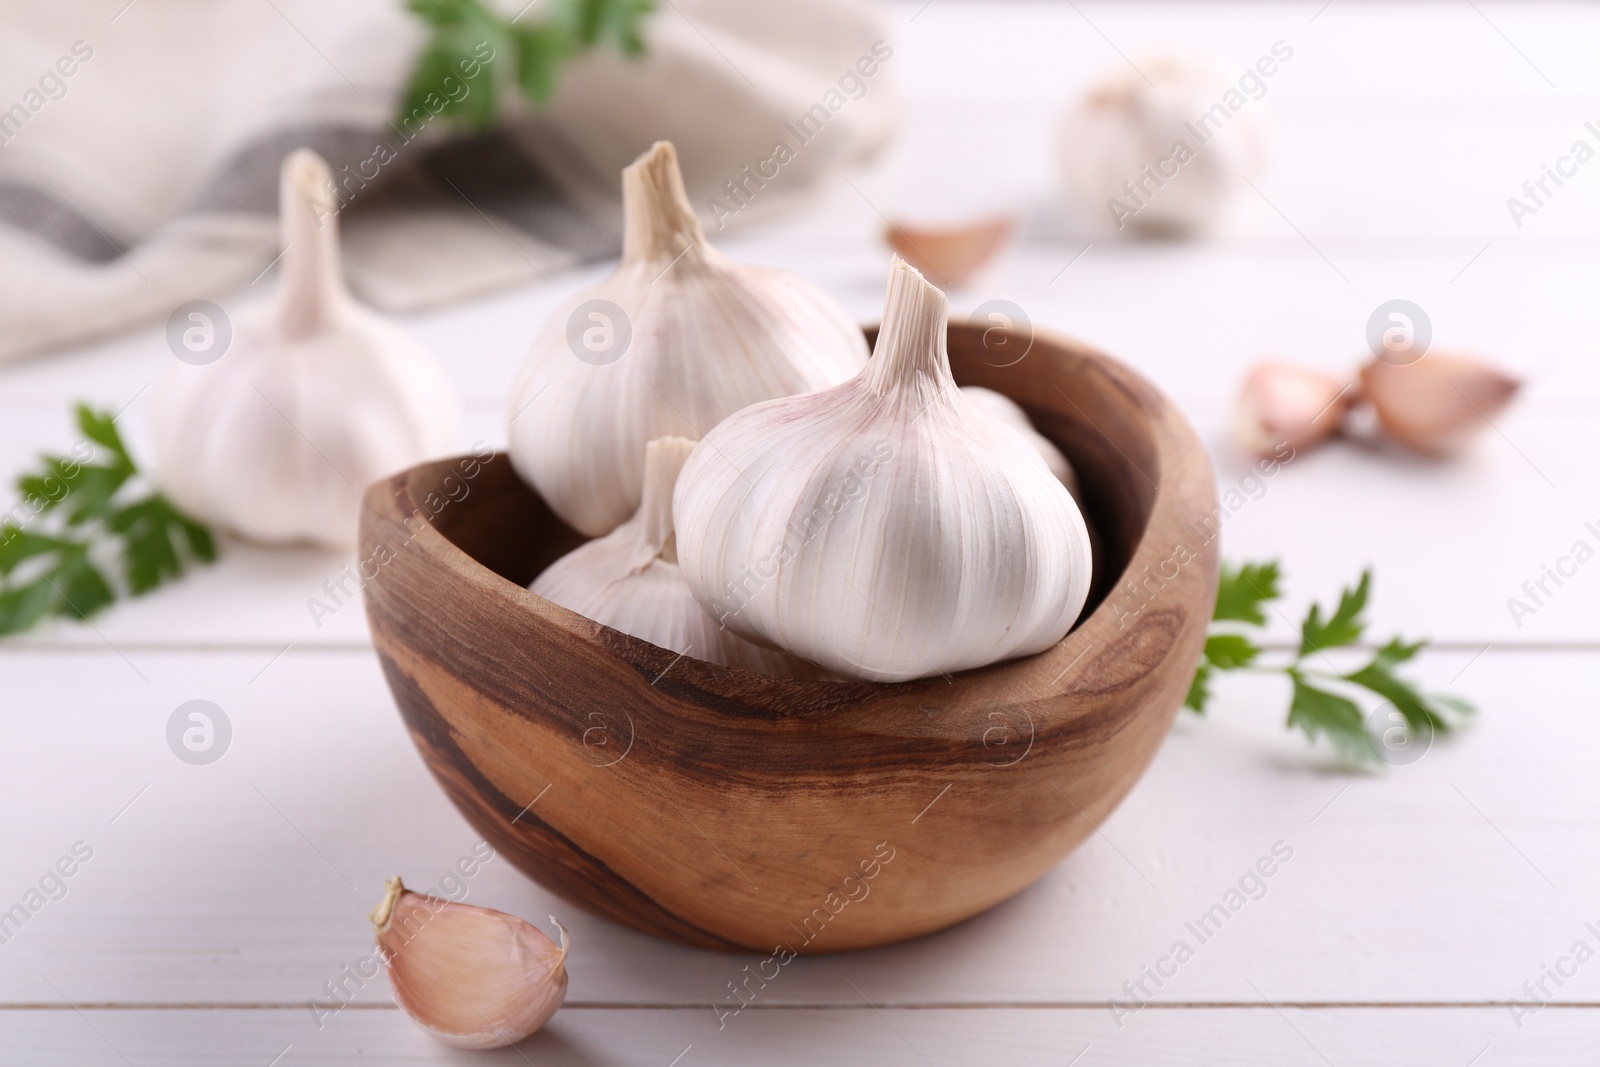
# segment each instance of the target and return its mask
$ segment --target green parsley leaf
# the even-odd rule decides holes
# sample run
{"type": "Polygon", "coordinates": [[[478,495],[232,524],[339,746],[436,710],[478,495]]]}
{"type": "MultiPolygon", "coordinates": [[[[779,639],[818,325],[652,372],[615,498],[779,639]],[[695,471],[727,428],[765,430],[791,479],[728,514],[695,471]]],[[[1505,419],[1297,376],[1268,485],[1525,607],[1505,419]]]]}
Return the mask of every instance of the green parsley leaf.
{"type": "Polygon", "coordinates": [[[1356,587],[1343,589],[1337,609],[1325,623],[1322,619],[1320,606],[1313,603],[1301,628],[1302,638],[1300,649],[1301,656],[1327,648],[1345,646],[1357,642],[1364,632],[1365,622],[1360,617],[1365,608],[1370,590],[1371,572],[1370,568],[1363,573],[1356,587]]]}
{"type": "Polygon", "coordinates": [[[0,634],[23,632],[49,616],[89,618],[117,599],[117,590],[94,559],[117,557],[129,595],[140,595],[180,575],[191,561],[208,562],[216,557],[215,541],[206,527],[181,513],[155,491],[127,500],[127,491],[138,471],[115,426],[113,415],[77,406],[77,423],[87,442],[95,444],[94,463],[50,455],[42,458],[42,471],[21,475],[15,482],[30,504],[31,517],[0,523],[0,634]]]}
{"type": "Polygon", "coordinates": [[[1246,563],[1235,569],[1225,564],[1221,568],[1218,593],[1213,619],[1239,621],[1258,626],[1265,625],[1266,621],[1260,605],[1279,599],[1279,565],[1276,560],[1258,564],[1246,563]]]}
{"type": "Polygon", "coordinates": [[[1411,729],[1419,731],[1426,730],[1449,731],[1450,723],[1429,706],[1429,701],[1410,683],[1394,674],[1392,668],[1399,663],[1412,659],[1426,642],[1419,642],[1408,645],[1396,637],[1377,652],[1372,661],[1358,670],[1344,675],[1345,679],[1376,693],[1390,702],[1402,715],[1411,729]]]}
{"type": "Polygon", "coordinates": [[[1430,694],[1427,698],[1435,707],[1464,716],[1475,714],[1477,710],[1476,706],[1462,698],[1447,694],[1430,694]]]}
{"type": "Polygon", "coordinates": [[[527,98],[536,104],[543,104],[553,95],[556,85],[556,74],[561,64],[570,55],[571,41],[570,36],[555,25],[520,28],[517,37],[519,45],[517,75],[519,84],[527,98]]]}
{"type": "Polygon", "coordinates": [[[1217,672],[1244,669],[1286,674],[1294,687],[1286,726],[1300,729],[1311,739],[1326,735],[1348,757],[1373,760],[1379,756],[1366,734],[1364,718],[1356,702],[1312,683],[1310,677],[1326,677],[1337,684],[1358,686],[1383,698],[1397,709],[1413,732],[1449,731],[1452,717],[1474,714],[1473,704],[1451,695],[1425,694],[1394,672],[1396,667],[1414,659],[1425,646],[1426,641],[1406,642],[1396,637],[1380,648],[1367,665],[1346,674],[1326,674],[1302,669],[1307,656],[1328,647],[1348,646],[1359,641],[1365,627],[1362,617],[1370,595],[1372,574],[1366,570],[1356,585],[1343,590],[1337,607],[1327,619],[1315,604],[1309,610],[1298,650],[1290,663],[1261,666],[1262,649],[1244,635],[1215,626],[1217,621],[1266,624],[1260,606],[1279,597],[1277,562],[1222,567],[1215,619],[1183,705],[1202,714],[1212,697],[1210,685],[1217,672]]]}
{"type": "Polygon", "coordinates": [[[1184,706],[1199,714],[1204,714],[1206,706],[1211,696],[1208,684],[1214,668],[1205,663],[1201,663],[1197,669],[1184,702],[1184,706]]]}
{"type": "Polygon", "coordinates": [[[1211,664],[1222,670],[1237,669],[1253,663],[1261,651],[1246,636],[1235,634],[1212,634],[1207,638],[1203,653],[1205,659],[1211,664]]]}
{"type": "Polygon", "coordinates": [[[1298,671],[1290,669],[1288,673],[1293,683],[1293,695],[1288,717],[1288,727],[1299,727],[1313,741],[1320,735],[1326,735],[1340,751],[1349,756],[1364,760],[1372,758],[1373,752],[1361,711],[1353,701],[1310,685],[1298,671]]]}
{"type": "Polygon", "coordinates": [[[574,58],[609,41],[631,59],[644,53],[643,21],[655,8],[654,0],[554,0],[542,22],[521,21],[526,8],[506,18],[480,0],[409,0],[408,8],[434,31],[419,53],[403,93],[397,122],[411,129],[434,114],[473,130],[491,127],[501,111],[500,87],[514,84],[532,104],[541,105],[553,95],[561,67],[574,58]]]}

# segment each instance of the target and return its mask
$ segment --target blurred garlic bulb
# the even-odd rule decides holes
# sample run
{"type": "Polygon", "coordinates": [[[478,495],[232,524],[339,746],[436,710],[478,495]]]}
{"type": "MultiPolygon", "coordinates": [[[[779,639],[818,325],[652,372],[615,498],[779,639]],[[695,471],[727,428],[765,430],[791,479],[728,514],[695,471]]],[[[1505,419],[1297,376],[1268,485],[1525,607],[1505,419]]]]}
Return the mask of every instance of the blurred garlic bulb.
{"type": "Polygon", "coordinates": [[[218,360],[204,365],[175,364],[161,382],[154,399],[154,448],[160,484],[180,508],[250,538],[271,542],[308,541],[333,546],[354,544],[360,496],[368,483],[456,447],[459,416],[453,385],[432,356],[395,324],[354,302],[341,276],[336,200],[327,164],[314,153],[301,148],[284,159],[280,185],[284,275],[276,302],[239,318],[231,345],[218,360]]]}
{"type": "Polygon", "coordinates": [[[893,682],[967,669],[1043,650],[1059,640],[1077,618],[1089,589],[1091,558],[1085,523],[1070,495],[1023,436],[979,413],[951,377],[946,347],[947,304],[943,294],[896,256],[874,357],[857,377],[830,390],[758,404],[732,415],[709,434],[684,467],[675,496],[679,561],[691,589],[713,614],[750,639],[778,645],[848,678],[893,682]]]}
{"type": "Polygon", "coordinates": [[[1022,407],[1003,394],[980,386],[961,386],[961,391],[973,408],[1007,428],[1016,431],[1038,452],[1050,470],[1076,499],[1079,491],[1076,477],[1067,458],[1055,444],[1037,430],[1022,407]]]}
{"type": "Polygon", "coordinates": [[[1269,361],[1254,366],[1244,381],[1235,408],[1233,427],[1235,438],[1241,446],[1260,456],[1273,456],[1285,443],[1295,452],[1315,445],[1338,431],[1352,402],[1353,383],[1281,362],[1269,361]]]}
{"type": "Polygon", "coordinates": [[[1364,397],[1371,404],[1381,429],[1392,439],[1415,450],[1444,458],[1458,453],[1509,404],[1521,387],[1521,382],[1479,359],[1430,353],[1413,363],[1398,365],[1375,359],[1360,370],[1364,397]]]}
{"type": "Polygon", "coordinates": [[[1256,107],[1220,73],[1192,61],[1174,58],[1141,61],[1139,70],[1120,70],[1093,85],[1083,100],[1069,108],[1060,126],[1058,154],[1067,194],[1084,216],[1106,218],[1118,229],[1159,236],[1190,236],[1216,223],[1245,179],[1258,172],[1265,156],[1266,133],[1256,107]],[[1237,98],[1238,107],[1231,109],[1225,101],[1237,98]]]}
{"type": "Polygon", "coordinates": [[[623,172],[625,232],[622,262],[609,278],[574,297],[545,323],[510,394],[509,448],[514,466],[566,523],[591,537],[608,533],[636,511],[640,503],[646,442],[669,434],[697,439],[731,413],[758,401],[824,388],[849,378],[864,365],[868,352],[861,330],[833,300],[815,286],[786,272],[735,264],[709,245],[685,196],[673,146],[660,141],[623,172]]]}
{"type": "Polygon", "coordinates": [[[682,466],[696,443],[678,436],[653,439],[647,446],[641,506],[633,517],[605,537],[586,543],[549,566],[530,586],[533,593],[593,620],[675,652],[727,666],[780,677],[806,676],[818,673],[779,651],[758,647],[719,625],[691,594],[678,565],[672,513],[673,490],[682,466]]]}
{"type": "Polygon", "coordinates": [[[369,916],[389,975],[395,1003],[421,1027],[448,1044],[469,1049],[496,1049],[516,1043],[541,1028],[563,1003],[569,981],[563,965],[569,951],[566,927],[551,917],[561,936],[559,946],[528,922],[496,910],[453,902],[405,889],[399,877],[388,880],[385,897],[369,916]]]}

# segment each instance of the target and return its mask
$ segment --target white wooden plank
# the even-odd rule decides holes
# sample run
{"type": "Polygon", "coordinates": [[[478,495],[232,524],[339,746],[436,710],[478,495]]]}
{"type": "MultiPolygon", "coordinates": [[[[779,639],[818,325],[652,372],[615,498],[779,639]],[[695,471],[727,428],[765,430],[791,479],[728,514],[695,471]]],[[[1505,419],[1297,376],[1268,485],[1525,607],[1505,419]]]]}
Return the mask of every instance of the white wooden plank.
{"type": "MultiPolygon", "coordinates": [[[[1506,1002],[1582,938],[1600,948],[1591,888],[1600,876],[1593,850],[1575,846],[1600,830],[1600,790],[1587,764],[1600,739],[1591,654],[1493,651],[1483,655],[1439,654],[1421,662],[1424,680],[1469,695],[1485,707],[1477,727],[1384,774],[1347,776],[1281,726],[1288,696],[1268,679],[1224,683],[1211,716],[1181,720],[1142,784],[1096,835],[1035,887],[997,909],[935,937],[870,953],[797,961],[763,995],[765,1003],[824,1004],[846,1002],[852,980],[881,1004],[1104,1004],[1185,939],[1195,954],[1152,997],[1171,1003],[1254,1003],[1252,985],[1285,1002],[1506,1002]],[[1281,840],[1295,855],[1204,945],[1190,928],[1281,840]]],[[[305,1004],[371,950],[364,914],[395,872],[425,887],[471,850],[475,837],[421,768],[369,653],[295,650],[264,671],[264,655],[109,652],[0,652],[8,737],[0,756],[0,807],[16,813],[0,863],[0,909],[19,901],[79,839],[95,854],[0,952],[0,1004],[49,1004],[52,982],[83,1003],[305,1004]],[[178,704],[201,697],[223,706],[233,725],[232,748],[212,766],[187,766],[167,749],[165,725],[178,704]]],[[[572,1000],[576,1004],[710,1005],[757,959],[681,949],[577,913],[495,859],[469,880],[471,900],[535,918],[557,913],[573,928],[572,1000]]],[[[1600,1002],[1600,967],[1584,968],[1552,994],[1569,1003],[1600,1002]]],[[[559,826],[561,798],[548,796],[540,809],[559,826]]],[[[381,983],[355,991],[361,1002],[382,1002],[381,983]]],[[[918,831],[938,833],[937,808],[918,831]]],[[[915,863],[916,841],[897,842],[915,863]]]]}
{"type": "Polygon", "coordinates": [[[0,1013],[0,1064],[90,1067],[201,1062],[221,1067],[362,1062],[558,1066],[626,1063],[668,1067],[738,1064],[807,1067],[823,1062],[893,1065],[965,1065],[977,1063],[1045,1067],[1267,1065],[1271,1067],[1411,1063],[1476,1064],[1589,1062],[1600,1011],[1548,1009],[1516,1028],[1507,1009],[1351,1009],[1249,1008],[1147,1011],[1118,1029],[1105,1009],[876,1010],[858,998],[855,1010],[749,1010],[718,1031],[710,1012],[564,1008],[544,1030],[511,1049],[472,1053],[448,1048],[417,1030],[396,1010],[350,1010],[317,1031],[306,1014],[293,1010],[159,1011],[51,1010],[0,1013]]]}

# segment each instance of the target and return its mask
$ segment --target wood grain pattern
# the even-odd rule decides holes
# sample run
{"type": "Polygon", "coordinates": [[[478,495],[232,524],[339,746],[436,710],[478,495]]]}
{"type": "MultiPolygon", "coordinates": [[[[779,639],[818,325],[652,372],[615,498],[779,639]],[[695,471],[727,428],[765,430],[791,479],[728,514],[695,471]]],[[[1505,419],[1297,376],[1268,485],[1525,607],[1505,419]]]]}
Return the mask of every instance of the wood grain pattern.
{"type": "Polygon", "coordinates": [[[421,466],[371,488],[364,504],[360,555],[380,562],[366,588],[368,620],[396,700],[433,774],[472,822],[529,875],[576,904],[658,935],[708,947],[820,954],[884,944],[941,929],[990,907],[1028,886],[1088,835],[1134,785],[1170,725],[1192,675],[1216,588],[1216,539],[1203,533],[1216,501],[1210,465],[1187,423],[1154,388],[1127,368],[1074,342],[1039,335],[1021,360],[1016,337],[1005,350],[986,351],[979,328],[953,325],[948,348],[958,382],[991,387],[1016,399],[1075,463],[1101,544],[1090,614],[1060,644],[1038,655],[946,678],[891,685],[774,679],[711,665],[618,633],[533,596],[525,583],[578,541],[496,455],[471,470],[454,460],[421,466]]]}

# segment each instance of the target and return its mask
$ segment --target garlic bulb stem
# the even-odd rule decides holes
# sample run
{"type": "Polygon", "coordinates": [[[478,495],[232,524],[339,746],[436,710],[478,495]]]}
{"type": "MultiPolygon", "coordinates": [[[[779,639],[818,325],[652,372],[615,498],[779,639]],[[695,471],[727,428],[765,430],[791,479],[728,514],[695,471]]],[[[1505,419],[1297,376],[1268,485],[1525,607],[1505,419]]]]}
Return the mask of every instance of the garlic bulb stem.
{"type": "Polygon", "coordinates": [[[654,552],[654,557],[676,565],[677,561],[675,530],[672,513],[673,489],[681,469],[694,447],[694,442],[679,436],[653,440],[647,448],[642,499],[639,515],[645,542],[654,552]]]}
{"type": "Polygon", "coordinates": [[[284,242],[280,321],[284,335],[292,340],[311,336],[327,326],[339,306],[350,300],[341,269],[337,215],[338,206],[328,186],[330,173],[322,160],[308,149],[298,149],[285,160],[280,187],[280,217],[284,242]]]}
{"type": "Polygon", "coordinates": [[[927,399],[925,390],[941,391],[955,384],[949,364],[945,330],[948,304],[943,293],[925,282],[921,275],[897,257],[894,261],[906,268],[891,271],[881,327],[873,356],[866,369],[866,385],[871,394],[878,397],[904,396],[912,400],[927,399]]]}
{"type": "Polygon", "coordinates": [[[702,228],[687,197],[674,146],[670,142],[658,141],[639,159],[623,171],[622,180],[625,228],[622,259],[625,264],[660,259],[674,260],[691,247],[703,254],[710,250],[702,228]]]}

